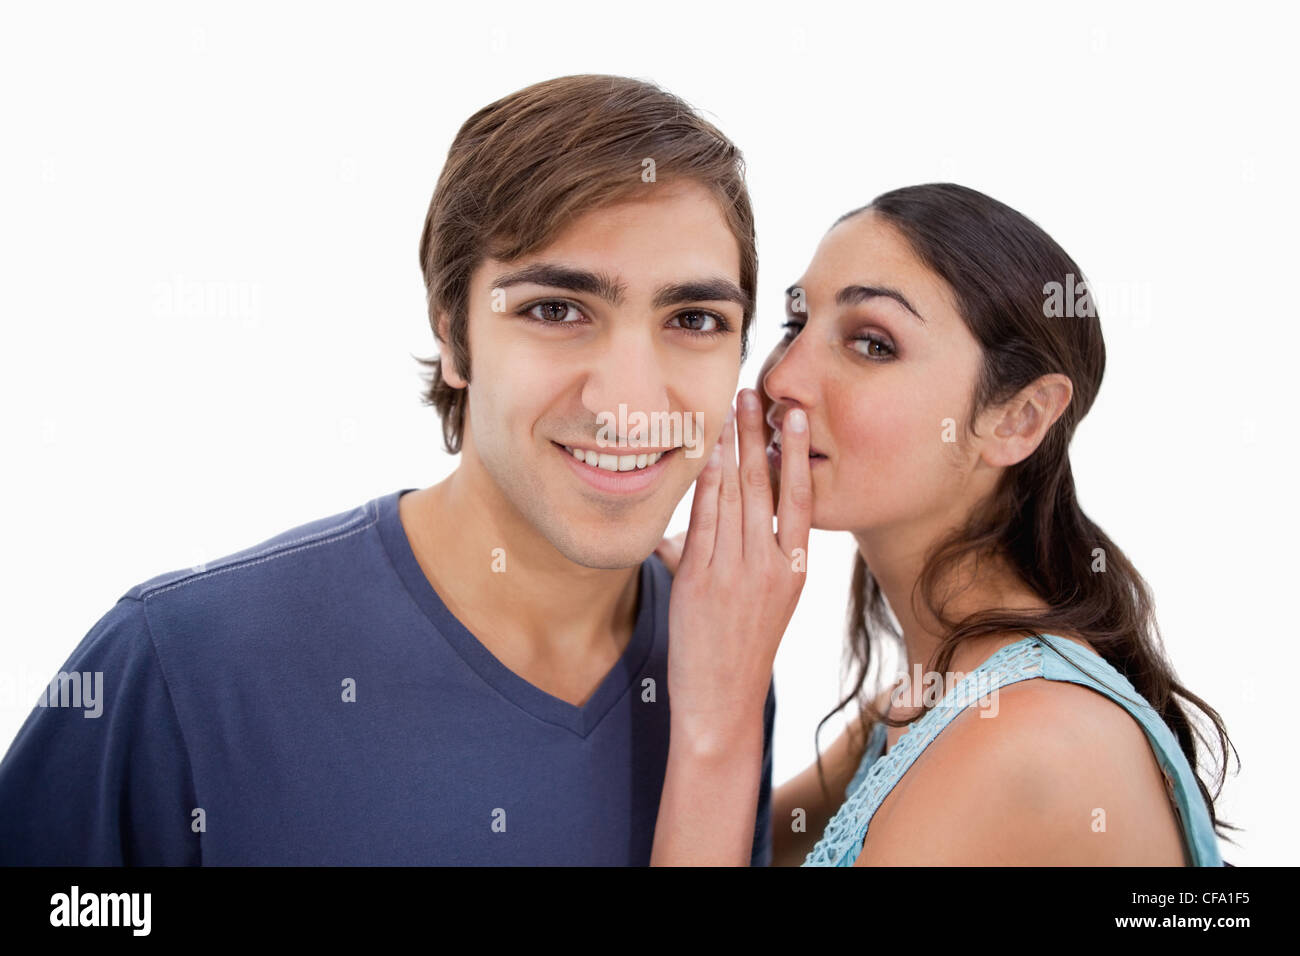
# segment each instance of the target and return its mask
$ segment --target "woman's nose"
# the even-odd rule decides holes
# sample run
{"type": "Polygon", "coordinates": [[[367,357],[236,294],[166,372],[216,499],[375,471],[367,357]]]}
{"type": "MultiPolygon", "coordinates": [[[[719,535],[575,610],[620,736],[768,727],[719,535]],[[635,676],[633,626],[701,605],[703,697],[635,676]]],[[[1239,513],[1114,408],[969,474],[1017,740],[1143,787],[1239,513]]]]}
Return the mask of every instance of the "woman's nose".
{"type": "Polygon", "coordinates": [[[779,403],[789,406],[807,407],[813,404],[816,390],[816,377],[806,339],[801,334],[788,344],[774,350],[760,371],[757,388],[766,421],[772,406],[779,403]]]}

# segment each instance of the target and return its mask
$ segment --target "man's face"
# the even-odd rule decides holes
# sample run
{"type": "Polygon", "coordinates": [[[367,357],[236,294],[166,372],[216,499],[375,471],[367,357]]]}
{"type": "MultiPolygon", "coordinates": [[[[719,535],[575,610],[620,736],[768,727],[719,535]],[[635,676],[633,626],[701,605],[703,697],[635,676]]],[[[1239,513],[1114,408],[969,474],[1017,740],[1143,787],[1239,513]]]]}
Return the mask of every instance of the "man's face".
{"type": "MultiPolygon", "coordinates": [[[[648,184],[645,197],[583,214],[544,249],[514,261],[485,260],[471,275],[468,330],[471,373],[462,466],[507,508],[501,520],[523,522],[572,562],[590,568],[625,568],[641,563],[657,546],[677,504],[705,464],[731,406],[739,375],[742,315],[739,248],[715,199],[696,183],[648,184]],[[566,447],[584,452],[582,463],[566,447]],[[662,459],[649,465],[656,452],[666,451],[662,459]]],[[[463,385],[447,354],[442,371],[452,385],[463,385]]]]}

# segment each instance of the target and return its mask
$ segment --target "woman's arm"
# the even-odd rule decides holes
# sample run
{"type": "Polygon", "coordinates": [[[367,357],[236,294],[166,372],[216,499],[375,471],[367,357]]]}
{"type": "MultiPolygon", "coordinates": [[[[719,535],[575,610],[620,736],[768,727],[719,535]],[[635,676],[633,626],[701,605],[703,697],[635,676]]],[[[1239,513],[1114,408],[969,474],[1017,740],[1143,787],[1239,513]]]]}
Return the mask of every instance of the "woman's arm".
{"type": "Polygon", "coordinates": [[[798,408],[789,412],[783,442],[780,500],[775,517],[759,402],[752,389],[742,391],[738,421],[729,418],[707,464],[697,479],[690,523],[669,600],[668,685],[670,701],[670,745],[651,857],[652,865],[746,865],[750,860],[762,762],[763,714],[777,650],[804,583],[812,500],[806,415],[798,408]],[[736,460],[737,429],[740,433],[740,464],[736,460]]]}
{"type": "MultiPolygon", "coordinates": [[[[756,807],[761,773],[763,734],[763,717],[760,713],[757,763],[754,756],[753,742],[742,723],[732,740],[716,739],[712,742],[684,727],[673,728],[670,733],[670,747],[659,812],[660,825],[669,831],[655,846],[663,861],[670,859],[679,864],[686,863],[693,849],[706,848],[712,839],[724,846],[738,846],[742,834],[749,834],[750,842],[756,817],[752,813],[728,815],[724,821],[729,831],[724,834],[698,832],[714,825],[713,813],[696,813],[693,808],[701,798],[713,806],[756,807]]],[[[665,538],[656,550],[670,575],[675,575],[682,556],[686,531],[671,538],[665,538]]],[[[773,826],[777,828],[776,805],[779,792],[773,794],[773,826]]],[[[747,865],[747,856],[730,861],[735,865],[747,865]]]]}
{"type": "Polygon", "coordinates": [[[650,865],[709,865],[748,866],[751,856],[762,759],[763,737],[762,707],[730,731],[714,735],[685,732],[675,724],[671,732],[668,759],[650,865]]]}
{"type": "MultiPolygon", "coordinates": [[[[855,718],[849,721],[839,736],[822,755],[822,768],[825,775],[826,789],[822,788],[815,761],[800,773],[777,788],[773,796],[772,814],[773,828],[773,866],[800,866],[821,837],[828,822],[846,798],[846,790],[861,763],[867,741],[861,730],[859,719],[855,718]],[[802,830],[795,830],[796,819],[801,822],[802,830]]],[[[881,693],[874,702],[877,713],[889,715],[891,688],[881,693]]]]}
{"type": "Polygon", "coordinates": [[[773,796],[772,810],[773,832],[772,866],[800,866],[823,833],[827,823],[843,802],[845,790],[860,763],[865,747],[856,721],[852,721],[822,756],[822,767],[825,774],[826,790],[822,788],[815,761],[798,774],[778,787],[773,796]]]}

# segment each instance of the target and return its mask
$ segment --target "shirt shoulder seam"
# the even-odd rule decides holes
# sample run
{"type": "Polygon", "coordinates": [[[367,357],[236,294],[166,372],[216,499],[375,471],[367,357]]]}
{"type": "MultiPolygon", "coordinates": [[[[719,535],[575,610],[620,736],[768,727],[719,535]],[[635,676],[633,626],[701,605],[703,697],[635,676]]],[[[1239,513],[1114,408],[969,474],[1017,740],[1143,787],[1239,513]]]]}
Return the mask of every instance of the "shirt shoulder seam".
{"type": "Polygon", "coordinates": [[[335,542],[365,531],[376,524],[378,519],[373,500],[364,504],[362,514],[337,525],[286,542],[282,542],[244,557],[230,564],[215,568],[195,572],[169,584],[161,584],[144,590],[137,599],[144,602],[170,591],[221,574],[252,567],[285,556],[335,542]],[[353,527],[363,519],[364,523],[353,527]]]}

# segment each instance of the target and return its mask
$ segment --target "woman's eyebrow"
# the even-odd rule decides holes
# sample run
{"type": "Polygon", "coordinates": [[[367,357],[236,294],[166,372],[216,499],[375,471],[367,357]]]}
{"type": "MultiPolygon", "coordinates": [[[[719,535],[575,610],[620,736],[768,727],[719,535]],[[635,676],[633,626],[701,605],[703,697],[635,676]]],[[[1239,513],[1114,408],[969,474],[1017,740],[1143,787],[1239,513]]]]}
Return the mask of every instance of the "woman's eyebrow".
{"type": "MultiPolygon", "coordinates": [[[[901,292],[890,287],[861,285],[851,285],[840,289],[835,298],[836,304],[843,306],[855,305],[876,297],[885,297],[896,301],[917,318],[923,325],[927,325],[926,321],[901,292]]],[[[795,293],[801,291],[799,286],[793,285],[786,289],[787,300],[795,298],[795,293]]]]}
{"type": "Polygon", "coordinates": [[[922,325],[927,325],[926,321],[901,292],[893,288],[880,286],[851,285],[840,289],[836,296],[836,303],[840,305],[855,305],[873,298],[880,297],[889,298],[899,303],[919,320],[922,325]]]}

